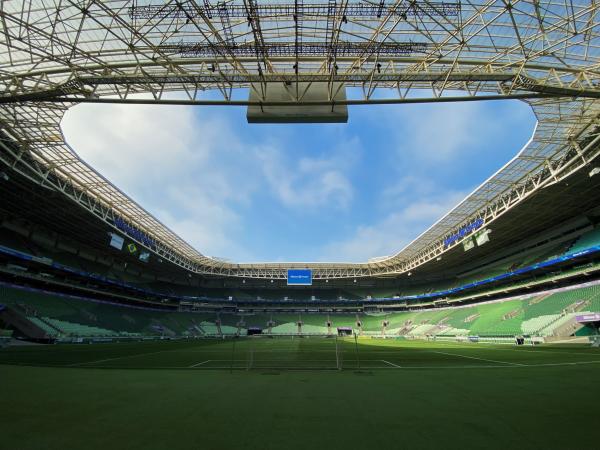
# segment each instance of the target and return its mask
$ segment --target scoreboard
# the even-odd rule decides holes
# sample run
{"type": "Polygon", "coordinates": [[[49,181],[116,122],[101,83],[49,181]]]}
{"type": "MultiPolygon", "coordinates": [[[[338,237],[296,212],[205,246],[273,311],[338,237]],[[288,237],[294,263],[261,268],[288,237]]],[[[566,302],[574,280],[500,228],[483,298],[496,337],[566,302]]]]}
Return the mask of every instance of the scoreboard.
{"type": "Polygon", "coordinates": [[[312,286],[312,270],[308,269],[288,269],[287,274],[287,285],[306,286],[312,286]]]}

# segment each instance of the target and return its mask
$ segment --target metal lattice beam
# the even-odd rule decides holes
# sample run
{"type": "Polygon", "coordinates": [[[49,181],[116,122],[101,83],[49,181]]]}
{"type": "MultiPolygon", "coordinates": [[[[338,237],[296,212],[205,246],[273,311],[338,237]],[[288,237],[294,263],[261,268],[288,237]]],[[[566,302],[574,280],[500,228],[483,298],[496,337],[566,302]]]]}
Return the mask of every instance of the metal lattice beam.
{"type": "MultiPolygon", "coordinates": [[[[322,17],[328,13],[343,14],[348,17],[371,18],[378,18],[388,14],[404,17],[409,16],[437,15],[448,17],[456,17],[460,12],[461,4],[454,2],[412,2],[395,7],[387,5],[383,2],[375,3],[359,2],[349,4],[346,9],[337,5],[332,9],[328,4],[318,3],[301,4],[297,7],[292,3],[268,3],[257,5],[255,14],[265,17],[289,17],[293,15],[300,17],[322,17]]],[[[152,4],[148,5],[133,5],[128,10],[129,17],[137,19],[146,19],[185,18],[196,15],[199,11],[184,4],[152,4]]],[[[212,5],[205,3],[200,10],[209,15],[224,11],[232,18],[246,18],[247,11],[243,4],[229,3],[220,3],[216,5],[212,5]]]]}
{"type": "MultiPolygon", "coordinates": [[[[152,251],[180,266],[197,273],[260,278],[285,278],[285,269],[307,264],[231,264],[203,256],[84,162],[66,145],[59,124],[66,109],[79,101],[134,101],[140,93],[150,94],[155,102],[172,102],[171,93],[183,93],[189,103],[203,104],[199,94],[210,89],[222,94],[221,104],[235,105],[230,93],[237,88],[264,89],[268,83],[324,82],[360,88],[365,95],[356,104],[456,100],[457,95],[469,100],[522,98],[530,104],[539,122],[530,144],[462,202],[404,249],[389,258],[362,264],[312,264],[317,279],[392,275],[410,271],[460,243],[460,239],[447,246],[444,241],[478,218],[487,226],[543,187],[559,181],[597,158],[600,108],[600,30],[597,0],[539,0],[435,2],[429,1],[273,1],[235,0],[224,2],[185,0],[157,2],[117,0],[37,0],[0,3],[0,125],[3,135],[0,156],[3,162],[44,185],[60,191],[111,226],[122,220],[134,240],[146,235],[152,251]],[[388,98],[372,97],[379,90],[384,90],[388,98]]],[[[288,104],[292,105],[301,98],[301,91],[288,104]]]]}

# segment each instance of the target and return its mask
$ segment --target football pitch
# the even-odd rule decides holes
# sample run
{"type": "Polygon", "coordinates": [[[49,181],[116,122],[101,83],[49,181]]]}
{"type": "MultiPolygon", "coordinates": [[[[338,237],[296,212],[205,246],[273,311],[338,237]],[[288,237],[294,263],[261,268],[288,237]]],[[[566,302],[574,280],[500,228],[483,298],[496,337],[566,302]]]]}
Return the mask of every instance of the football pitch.
{"type": "Polygon", "coordinates": [[[12,449],[296,449],[411,448],[418,449],[534,449],[596,447],[600,390],[600,349],[583,346],[525,346],[367,339],[303,338],[259,338],[13,347],[0,350],[0,447],[12,449]]]}

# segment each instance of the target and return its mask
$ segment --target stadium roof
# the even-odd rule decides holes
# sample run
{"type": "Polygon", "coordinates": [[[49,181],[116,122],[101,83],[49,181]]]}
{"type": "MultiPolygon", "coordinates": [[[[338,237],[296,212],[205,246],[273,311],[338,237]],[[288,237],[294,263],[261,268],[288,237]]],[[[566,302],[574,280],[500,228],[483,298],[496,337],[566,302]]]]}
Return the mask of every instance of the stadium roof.
{"type": "MultiPolygon", "coordinates": [[[[170,261],[199,273],[247,277],[285,278],[287,267],[313,267],[315,279],[389,275],[406,272],[460,244],[463,238],[492,222],[535,192],[589,164],[600,152],[598,124],[600,109],[600,24],[595,1],[492,1],[458,2],[400,1],[257,2],[253,0],[220,2],[73,1],[3,2],[0,8],[1,29],[0,52],[0,125],[3,131],[1,159],[17,170],[37,173],[37,181],[62,192],[106,222],[170,261]],[[521,98],[531,105],[539,123],[532,139],[519,154],[413,242],[388,259],[358,264],[318,263],[278,263],[234,264],[206,257],[168,229],[89,166],[65,142],[59,125],[66,108],[81,102],[135,102],[248,105],[231,98],[234,88],[252,88],[260,95],[267,83],[327,82],[330,96],[323,103],[334,105],[335,85],[360,86],[364,97],[346,104],[364,104],[521,98]],[[205,100],[199,96],[208,89],[222,94],[222,100],[205,100]],[[172,98],[171,93],[182,93],[186,99],[172,98]],[[138,94],[150,94],[150,100],[141,100],[138,94]],[[383,89],[388,98],[375,95],[383,89]]],[[[302,94],[292,89],[286,105],[296,105],[302,94]]]]}

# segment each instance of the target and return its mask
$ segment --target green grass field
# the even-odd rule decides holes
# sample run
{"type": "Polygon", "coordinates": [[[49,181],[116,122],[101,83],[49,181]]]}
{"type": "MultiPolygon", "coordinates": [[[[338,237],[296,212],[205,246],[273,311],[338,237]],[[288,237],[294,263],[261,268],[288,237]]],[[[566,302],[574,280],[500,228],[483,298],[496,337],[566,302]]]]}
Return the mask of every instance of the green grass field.
{"type": "Polygon", "coordinates": [[[110,344],[15,347],[0,350],[0,447],[8,449],[284,449],[400,448],[423,449],[553,449],[596,448],[600,391],[600,350],[586,346],[517,346],[361,339],[356,347],[353,340],[338,341],[324,338],[260,339],[216,341],[181,341],[110,344]]]}

